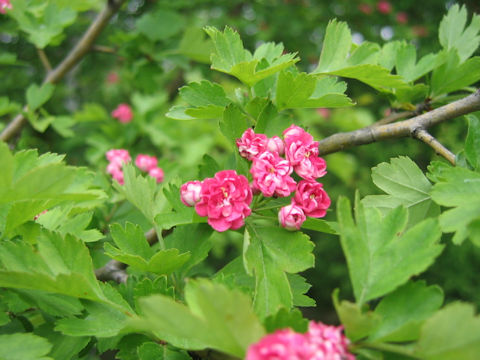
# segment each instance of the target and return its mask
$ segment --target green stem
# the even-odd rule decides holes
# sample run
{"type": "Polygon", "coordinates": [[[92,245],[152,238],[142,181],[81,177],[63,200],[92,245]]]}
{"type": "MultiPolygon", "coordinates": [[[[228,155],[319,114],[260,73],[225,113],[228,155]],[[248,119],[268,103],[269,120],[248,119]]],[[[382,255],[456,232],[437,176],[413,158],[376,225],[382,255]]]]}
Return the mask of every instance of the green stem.
{"type": "Polygon", "coordinates": [[[366,348],[394,353],[399,354],[413,358],[418,359],[420,358],[412,353],[414,352],[411,349],[405,348],[405,346],[387,343],[377,343],[361,342],[351,346],[352,351],[356,348],[366,348]]]}

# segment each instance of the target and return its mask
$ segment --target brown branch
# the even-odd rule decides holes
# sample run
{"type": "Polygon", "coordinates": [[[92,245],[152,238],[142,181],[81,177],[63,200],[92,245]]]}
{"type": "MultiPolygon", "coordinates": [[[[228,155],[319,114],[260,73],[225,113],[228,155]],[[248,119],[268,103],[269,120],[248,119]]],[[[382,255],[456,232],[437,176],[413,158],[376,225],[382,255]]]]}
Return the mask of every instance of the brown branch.
{"type": "Polygon", "coordinates": [[[377,127],[381,125],[384,125],[392,123],[397,121],[398,120],[403,119],[422,114],[425,110],[429,110],[430,106],[429,102],[425,102],[416,106],[416,109],[412,111],[406,111],[395,113],[395,112],[369,126],[372,127],[377,127]]]}
{"type": "Polygon", "coordinates": [[[425,130],[421,128],[419,128],[413,132],[412,136],[416,138],[425,143],[434,149],[437,154],[443,157],[453,165],[455,166],[456,160],[455,155],[442,144],[438,140],[425,130]]]}
{"type": "MultiPolygon", "coordinates": [[[[126,265],[116,260],[111,259],[105,266],[95,270],[95,274],[98,280],[105,281],[112,280],[118,283],[125,283],[128,278],[126,271],[126,265]]],[[[150,245],[154,244],[158,240],[157,235],[154,229],[151,229],[145,233],[145,237],[150,245]]]]}
{"type": "MultiPolygon", "coordinates": [[[[73,49],[69,52],[62,62],[46,75],[43,83],[52,83],[54,84],[60,81],[65,75],[71,69],[79,62],[92,47],[93,43],[112,17],[118,10],[125,0],[109,0],[103,10],[98,14],[96,18],[73,49]]],[[[7,126],[0,135],[0,140],[7,141],[17,134],[22,128],[26,124],[27,120],[24,114],[28,109],[24,107],[24,111],[16,116],[7,126]]]]}
{"type": "Polygon", "coordinates": [[[350,147],[372,143],[389,139],[413,136],[415,131],[419,129],[426,129],[440,123],[457,117],[463,115],[480,110],[480,88],[475,93],[454,102],[417,116],[410,119],[390,124],[364,128],[350,132],[342,133],[338,133],[319,141],[319,154],[324,155],[343,150],[350,147]]]}
{"type": "Polygon", "coordinates": [[[118,51],[114,48],[102,45],[93,45],[92,48],[93,52],[94,51],[111,54],[116,54],[117,52],[118,51]]]}
{"type": "Polygon", "coordinates": [[[42,64],[45,69],[47,73],[47,74],[52,71],[52,68],[47,56],[44,50],[39,48],[37,48],[37,52],[42,64]]]}

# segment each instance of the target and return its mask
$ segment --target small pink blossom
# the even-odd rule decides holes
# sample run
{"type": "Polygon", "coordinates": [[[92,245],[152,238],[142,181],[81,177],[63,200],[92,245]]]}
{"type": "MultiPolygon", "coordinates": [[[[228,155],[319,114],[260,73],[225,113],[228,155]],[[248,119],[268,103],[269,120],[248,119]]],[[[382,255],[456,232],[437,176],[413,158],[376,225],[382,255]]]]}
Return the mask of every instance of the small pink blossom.
{"type": "Polygon", "coordinates": [[[118,105],[116,109],[112,111],[111,115],[122,123],[129,123],[133,118],[133,113],[131,107],[127,104],[123,103],[118,105]]]}
{"type": "Polygon", "coordinates": [[[380,13],[384,14],[388,14],[392,11],[392,7],[390,3],[387,1],[382,0],[377,3],[377,8],[380,13]]]}
{"type": "Polygon", "coordinates": [[[107,167],[107,171],[113,178],[113,179],[117,180],[118,183],[122,185],[124,184],[124,176],[123,172],[121,168],[122,167],[115,163],[109,163],[109,165],[107,167]]]}
{"type": "Polygon", "coordinates": [[[202,182],[195,180],[197,181],[190,181],[182,185],[180,189],[180,196],[182,203],[189,207],[194,205],[200,201],[201,197],[202,182]]]}
{"type": "Polygon", "coordinates": [[[246,356],[246,360],[308,360],[309,345],[304,335],[295,332],[289,329],[284,329],[265,336],[258,342],[250,346],[246,356]]]}
{"type": "Polygon", "coordinates": [[[123,149],[113,149],[108,151],[107,150],[106,156],[107,160],[112,163],[114,163],[120,166],[132,160],[128,151],[123,149]]]}
{"type": "Polygon", "coordinates": [[[274,136],[274,137],[268,139],[267,144],[267,150],[271,152],[276,153],[281,156],[282,155],[284,155],[284,151],[285,147],[283,140],[279,137],[278,136],[274,136]]]}
{"type": "Polygon", "coordinates": [[[209,224],[216,230],[221,232],[230,229],[237,229],[244,225],[244,219],[252,213],[249,205],[252,200],[252,192],[246,177],[242,175],[238,175],[235,170],[223,170],[215,174],[214,178],[208,178],[203,180],[202,184],[200,200],[195,206],[196,212],[201,216],[207,216],[209,224]]]}
{"type": "Polygon", "coordinates": [[[306,216],[318,218],[326,216],[326,210],[330,207],[331,201],[328,195],[323,188],[323,184],[314,181],[314,182],[302,180],[298,183],[297,188],[295,195],[292,199],[292,203],[300,207],[304,212],[306,216]]]}
{"type": "Polygon", "coordinates": [[[310,321],[309,325],[309,329],[305,336],[312,349],[312,360],[325,360],[329,359],[336,360],[355,360],[355,356],[348,352],[348,346],[350,342],[347,337],[343,334],[343,326],[329,326],[319,322],[310,321]]]}
{"type": "Polygon", "coordinates": [[[6,12],[6,10],[8,10],[12,9],[12,3],[11,5],[10,0],[0,0],[0,13],[5,14],[6,12]]]}
{"type": "Polygon", "coordinates": [[[304,143],[309,143],[313,142],[313,137],[302,128],[292,124],[290,127],[285,130],[284,130],[283,134],[285,142],[287,145],[293,142],[294,141],[298,141],[299,139],[304,143]]]}
{"type": "Polygon", "coordinates": [[[291,165],[294,166],[300,163],[305,157],[316,156],[318,155],[318,142],[314,141],[312,135],[311,135],[301,128],[293,125],[284,131],[285,149],[285,154],[291,165]]]}
{"type": "Polygon", "coordinates": [[[267,143],[268,139],[266,135],[262,134],[257,134],[249,127],[242,135],[242,137],[236,140],[236,144],[239,150],[240,155],[248,160],[252,160],[254,158],[265,151],[267,147],[267,143]]]}
{"type": "Polygon", "coordinates": [[[403,12],[400,12],[396,14],[396,21],[400,24],[406,24],[408,21],[408,17],[407,13],[403,12]]]}
{"type": "Polygon", "coordinates": [[[290,204],[281,208],[278,215],[279,222],[281,226],[288,230],[300,230],[301,226],[306,219],[305,213],[303,211],[300,207],[294,204],[290,204]]]}
{"type": "Polygon", "coordinates": [[[305,154],[298,164],[294,166],[294,169],[297,174],[304,179],[313,181],[318,178],[324,176],[326,173],[326,163],[324,159],[320,157],[311,155],[309,156],[305,154]]]}
{"type": "Polygon", "coordinates": [[[152,169],[157,167],[158,161],[156,157],[143,154],[138,154],[135,160],[135,165],[141,170],[147,172],[151,170],[152,169]]]}
{"type": "Polygon", "coordinates": [[[358,9],[363,13],[367,15],[370,15],[373,11],[372,7],[368,4],[364,3],[362,3],[358,5],[358,9]]]}
{"type": "Polygon", "coordinates": [[[275,195],[283,197],[289,196],[296,186],[296,182],[290,176],[293,170],[289,162],[278,155],[278,154],[266,151],[254,159],[250,172],[252,173],[254,186],[260,190],[264,196],[269,197],[275,195]]]}
{"type": "Polygon", "coordinates": [[[106,80],[108,84],[114,84],[118,82],[119,80],[119,76],[117,72],[113,71],[112,70],[109,74],[108,72],[107,78],[106,80]]]}
{"type": "Polygon", "coordinates": [[[155,178],[157,183],[161,183],[163,181],[164,177],[164,173],[162,169],[157,167],[153,168],[151,168],[148,173],[151,177],[155,178]]]}
{"type": "Polygon", "coordinates": [[[327,108],[317,108],[316,110],[317,114],[318,114],[324,118],[327,119],[330,117],[331,113],[331,111],[327,108]]]}

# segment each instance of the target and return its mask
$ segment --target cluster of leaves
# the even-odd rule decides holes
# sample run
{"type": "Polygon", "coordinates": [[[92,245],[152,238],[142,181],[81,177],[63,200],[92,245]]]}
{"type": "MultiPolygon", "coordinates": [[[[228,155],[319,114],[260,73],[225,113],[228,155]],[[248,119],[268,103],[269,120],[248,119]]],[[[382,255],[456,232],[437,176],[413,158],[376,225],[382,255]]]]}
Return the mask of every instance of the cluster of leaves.
{"type": "MultiPolygon", "coordinates": [[[[31,85],[26,92],[27,115],[34,129],[42,133],[50,126],[66,140],[62,147],[86,150],[85,160],[98,171],[64,164],[63,157],[49,152],[39,156],[35,150],[10,151],[6,144],[0,144],[0,315],[0,359],[91,359],[114,349],[116,359],[187,359],[209,356],[202,351],[208,348],[241,359],[249,346],[267,333],[286,327],[305,332],[308,321],[297,308],[315,306],[315,300],[306,295],[311,286],[301,273],[315,265],[313,234],[317,240],[327,234],[339,237],[353,290],[353,300],[340,300],[338,290],[333,295],[333,305],[358,358],[380,359],[392,355],[430,359],[474,359],[480,343],[480,321],[470,303],[456,302],[443,306],[443,289],[414,278],[426,270],[441,253],[451,232],[456,245],[467,240],[480,247],[480,117],[468,115],[468,133],[458,167],[432,161],[426,175],[409,157],[396,157],[372,169],[372,181],[384,194],[355,197],[353,217],[350,199],[339,197],[336,207],[336,221],[310,219],[303,224],[303,232],[290,232],[278,227],[276,210],[286,202],[279,198],[258,207],[243,229],[221,237],[179,199],[179,185],[189,179],[210,177],[219,169],[230,168],[249,177],[248,163],[236,153],[235,140],[249,127],[268,135],[278,135],[293,122],[290,114],[297,109],[351,107],[356,103],[346,94],[348,78],[360,81],[388,98],[394,107],[409,109],[428,98],[433,107],[474,89],[468,88],[480,80],[480,58],[473,55],[480,42],[480,17],[475,14],[468,26],[466,9],[454,4],[439,26],[440,50],[418,60],[415,46],[402,41],[354,44],[348,24],[333,19],[327,26],[317,66],[308,73],[300,71],[298,54],[285,52],[282,44],[263,43],[253,53],[246,49],[239,34],[230,28],[205,27],[208,40],[199,28],[185,28],[187,22],[177,12],[159,7],[137,19],[135,32],[113,34],[111,40],[125,60],[126,78],[147,78],[131,99],[136,114],[132,124],[110,124],[108,113],[100,104],[86,104],[72,116],[49,115],[46,108],[54,93],[53,85],[31,85]],[[156,51],[161,44],[183,58],[208,63],[218,72],[219,83],[207,80],[195,81],[181,87],[174,107],[165,92],[151,91],[166,54],[156,51]],[[124,165],[125,185],[111,184],[102,170],[104,151],[120,146],[142,151],[152,145],[162,156],[160,163],[167,175],[164,185],[138,174],[132,165],[124,165]],[[128,279],[122,284],[98,281],[109,269],[102,266],[111,259],[126,264],[128,279]],[[206,260],[223,241],[238,242],[233,255],[219,267],[209,266],[206,260]],[[153,228],[159,241],[151,246],[144,232],[153,228]],[[75,132],[90,135],[85,143],[75,132]],[[139,144],[143,135],[151,143],[139,144]]],[[[40,2],[35,8],[29,0],[17,0],[11,15],[30,42],[40,49],[61,43],[67,27],[81,11],[91,9],[95,2],[40,2]]],[[[0,102],[0,113],[7,114],[19,109],[8,100],[0,102]]]]}

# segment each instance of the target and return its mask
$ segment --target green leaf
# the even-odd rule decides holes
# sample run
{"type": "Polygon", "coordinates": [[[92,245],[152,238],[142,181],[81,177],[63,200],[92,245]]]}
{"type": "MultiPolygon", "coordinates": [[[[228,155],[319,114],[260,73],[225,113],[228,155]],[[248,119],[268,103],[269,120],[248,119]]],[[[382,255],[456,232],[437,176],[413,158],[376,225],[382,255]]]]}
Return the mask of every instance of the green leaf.
{"type": "Polygon", "coordinates": [[[447,50],[456,49],[460,59],[460,63],[462,63],[472,55],[478,47],[480,43],[480,15],[474,14],[473,15],[470,25],[466,27],[467,19],[467,9],[463,4],[460,8],[458,4],[454,4],[443,18],[439,27],[439,36],[440,44],[447,50]]]}
{"type": "Polygon", "coordinates": [[[59,317],[71,316],[80,314],[83,310],[83,306],[79,300],[75,298],[63,295],[50,293],[38,290],[21,290],[19,289],[15,291],[21,295],[22,299],[28,299],[34,306],[39,308],[47,314],[59,317]]]}
{"type": "Polygon", "coordinates": [[[193,359],[185,352],[182,352],[176,349],[171,349],[166,346],[151,342],[146,342],[138,347],[138,359],[141,360],[189,360],[193,359]]]}
{"type": "Polygon", "coordinates": [[[264,335],[264,330],[253,312],[249,296],[237,291],[232,291],[219,284],[214,284],[206,279],[188,281],[185,291],[185,298],[189,307],[176,302],[170,298],[159,295],[147,297],[139,300],[140,309],[143,316],[130,321],[132,328],[139,330],[151,332],[160,339],[164,340],[177,347],[188,349],[201,349],[209,347],[239,357],[243,357],[248,346],[259,339],[264,335]]]}
{"type": "Polygon", "coordinates": [[[160,193],[159,188],[154,178],[147,176],[137,175],[134,166],[128,163],[123,166],[124,178],[125,184],[121,185],[116,182],[114,184],[115,189],[124,195],[127,200],[131,203],[153,224],[155,216],[160,212],[161,203],[159,200],[160,193]]]}
{"type": "Polygon", "coordinates": [[[381,322],[381,317],[377,314],[369,310],[366,305],[362,306],[345,300],[339,301],[339,289],[335,289],[332,295],[334,306],[341,323],[345,327],[346,335],[350,340],[354,341],[367,337],[381,322]]]}
{"type": "Polygon", "coordinates": [[[288,108],[306,108],[329,107],[336,107],[351,106],[355,104],[344,94],[347,85],[343,82],[337,83],[335,79],[331,77],[326,77],[319,79],[317,76],[304,73],[294,74],[283,70],[279,75],[277,82],[276,99],[278,109],[281,110],[288,108]]]}
{"type": "Polygon", "coordinates": [[[74,358],[80,351],[86,347],[90,340],[90,337],[79,337],[67,336],[59,332],[53,331],[53,324],[47,323],[39,327],[35,328],[35,334],[40,336],[48,340],[52,344],[52,348],[49,354],[54,360],[70,359],[74,358]]]}
{"type": "Polygon", "coordinates": [[[395,208],[401,205],[405,206],[409,212],[409,227],[428,217],[437,216],[439,213],[439,208],[432,200],[430,196],[431,184],[417,165],[409,157],[400,157],[391,159],[390,163],[381,163],[372,169],[372,179],[376,186],[389,195],[370,195],[365,197],[362,201],[365,207],[375,207],[385,212],[395,208]]]}
{"type": "Polygon", "coordinates": [[[432,316],[441,306],[443,302],[443,292],[439,286],[427,286],[423,280],[416,282],[409,282],[398,289],[381,300],[375,310],[375,314],[379,315],[383,320],[370,335],[369,340],[387,342],[403,342],[417,340],[420,333],[420,328],[423,324],[425,320],[432,316]]]}
{"type": "Polygon", "coordinates": [[[262,318],[276,313],[279,308],[283,307],[290,309],[293,304],[292,291],[286,273],[296,273],[308,269],[314,265],[313,246],[308,236],[299,232],[290,232],[279,227],[256,227],[250,226],[245,230],[244,239],[244,266],[249,274],[254,274],[256,279],[254,303],[256,313],[262,318]]]}
{"type": "Polygon", "coordinates": [[[63,237],[59,234],[42,231],[37,238],[38,249],[34,249],[30,244],[23,242],[15,243],[10,241],[6,241],[0,244],[0,259],[2,266],[0,272],[0,286],[10,288],[39,290],[107,303],[112,303],[104,295],[94,274],[92,260],[88,251],[83,242],[69,235],[63,237]]]}
{"type": "Polygon", "coordinates": [[[299,60],[296,55],[291,53],[283,54],[283,45],[279,44],[275,45],[270,43],[264,44],[258,48],[253,56],[248,50],[244,49],[242,41],[238,33],[231,28],[227,26],[223,33],[213,27],[206,27],[205,31],[212,38],[215,48],[215,53],[211,55],[212,69],[226,73],[236,77],[241,81],[249,86],[253,86],[259,81],[268,77],[294,64],[299,60]]]}
{"type": "Polygon", "coordinates": [[[463,89],[480,80],[480,57],[473,57],[462,63],[461,62],[456,50],[451,50],[445,55],[445,62],[433,71],[431,81],[431,95],[435,97],[444,94],[463,89]]]}
{"type": "Polygon", "coordinates": [[[0,358],[3,360],[53,360],[52,358],[46,356],[50,351],[52,346],[46,339],[29,333],[15,333],[17,334],[5,335],[0,335],[0,358]]]}
{"type": "Polygon", "coordinates": [[[58,320],[54,329],[66,335],[73,336],[86,336],[109,337],[117,335],[126,326],[127,317],[124,313],[107,305],[99,303],[85,301],[85,308],[89,314],[84,318],[66,318],[58,320]]]}
{"type": "Polygon", "coordinates": [[[292,293],[293,306],[306,307],[312,307],[316,306],[315,300],[306,295],[306,294],[312,285],[306,282],[306,279],[300,275],[296,274],[286,274],[289,281],[292,293]]]}
{"type": "Polygon", "coordinates": [[[30,111],[35,111],[48,101],[52,96],[55,89],[54,85],[50,83],[45,83],[40,87],[35,84],[29,86],[26,92],[26,98],[28,106],[30,111]]]}
{"type": "Polygon", "coordinates": [[[438,204],[444,206],[454,208],[443,212],[440,216],[440,225],[443,232],[456,232],[452,240],[456,244],[461,244],[465,238],[475,236],[473,230],[469,225],[480,219],[480,174],[464,168],[456,167],[446,167],[441,170],[441,177],[433,187],[431,193],[432,199],[438,204]]]}
{"type": "Polygon", "coordinates": [[[429,54],[425,56],[416,63],[416,59],[417,55],[415,45],[404,43],[397,48],[396,59],[396,66],[397,74],[401,76],[406,82],[412,82],[416,80],[429,72],[438,65],[437,60],[437,54],[429,54]]]}
{"type": "Polygon", "coordinates": [[[320,57],[318,65],[314,73],[325,73],[342,68],[349,53],[352,43],[351,33],[348,25],[344,22],[339,22],[335,19],[329,21],[327,26],[320,57]]]}
{"type": "Polygon", "coordinates": [[[470,165],[476,170],[480,170],[480,120],[477,115],[472,114],[466,115],[468,123],[468,131],[466,140],[465,145],[465,155],[470,165]]]}
{"type": "Polygon", "coordinates": [[[267,333],[272,333],[276,330],[284,329],[289,328],[296,332],[305,333],[308,329],[308,319],[303,318],[302,314],[299,309],[294,309],[290,311],[282,307],[276,314],[270,316],[265,319],[265,325],[267,333]]]}
{"type": "Polygon", "coordinates": [[[148,12],[136,21],[136,26],[140,33],[144,35],[152,41],[156,41],[168,39],[182,30],[185,24],[185,21],[183,17],[177,13],[172,11],[162,9],[158,9],[153,12],[148,12]]]}
{"type": "Polygon", "coordinates": [[[189,106],[175,106],[171,108],[167,114],[168,117],[178,120],[185,120],[200,119],[217,118],[222,116],[225,108],[231,101],[227,98],[224,90],[220,85],[204,80],[200,82],[193,82],[186,86],[180,88],[179,93],[183,100],[189,104],[189,106]]]}
{"type": "Polygon", "coordinates": [[[447,306],[428,319],[422,328],[420,337],[415,350],[415,355],[427,360],[446,360],[473,359],[477,358],[480,348],[480,318],[474,315],[474,309],[473,305],[457,302],[447,306]]]}
{"type": "Polygon", "coordinates": [[[214,52],[214,48],[213,44],[211,40],[205,38],[205,32],[201,28],[193,27],[189,27],[184,30],[183,36],[180,42],[178,50],[182,55],[186,56],[192,60],[207,64],[210,63],[210,55],[214,52]]]}
{"type": "Polygon", "coordinates": [[[337,215],[339,222],[339,229],[342,248],[345,254],[356,300],[360,305],[369,300],[385,295],[407,281],[412,275],[419,274],[432,264],[435,257],[439,255],[444,246],[438,244],[441,234],[438,224],[432,219],[424,220],[405,232],[407,223],[407,210],[400,206],[388,212],[383,216],[377,208],[365,208],[357,197],[355,205],[355,223],[350,212],[350,201],[342,196],[337,203],[337,215]]]}
{"type": "Polygon", "coordinates": [[[110,226],[110,233],[115,243],[120,250],[125,253],[137,255],[147,260],[151,258],[154,253],[154,251],[150,246],[141,227],[138,225],[133,224],[127,221],[124,228],[119,224],[114,224],[110,226]]]}
{"type": "Polygon", "coordinates": [[[234,104],[230,104],[225,110],[223,114],[223,118],[219,124],[220,129],[233,148],[236,149],[236,139],[240,138],[244,132],[248,127],[247,119],[238,106],[234,104]]]}

